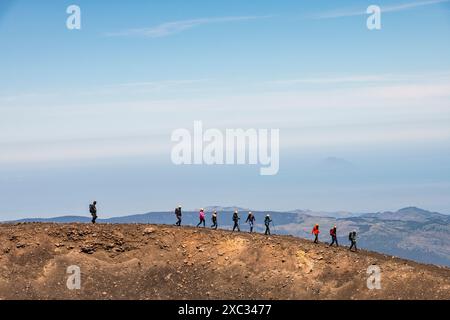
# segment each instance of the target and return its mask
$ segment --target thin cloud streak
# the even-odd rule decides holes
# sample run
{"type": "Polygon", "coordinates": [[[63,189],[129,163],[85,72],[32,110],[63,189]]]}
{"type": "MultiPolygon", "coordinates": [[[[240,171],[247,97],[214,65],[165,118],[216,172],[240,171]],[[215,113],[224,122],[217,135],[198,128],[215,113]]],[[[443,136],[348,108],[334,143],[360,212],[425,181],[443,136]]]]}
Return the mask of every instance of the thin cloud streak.
{"type": "Polygon", "coordinates": [[[336,75],[312,77],[285,79],[281,79],[266,81],[265,84],[276,85],[285,85],[308,84],[322,85],[331,84],[352,84],[385,83],[401,82],[408,83],[419,81],[421,82],[430,80],[427,79],[434,79],[437,84],[439,84],[441,80],[447,83],[450,81],[450,72],[442,71],[444,72],[432,73],[408,74],[364,74],[336,75]]]}
{"type": "Polygon", "coordinates": [[[165,86],[175,86],[189,84],[193,84],[206,81],[209,79],[199,79],[197,80],[171,80],[157,81],[137,82],[119,83],[121,84],[108,85],[105,87],[134,87],[151,86],[158,87],[165,86]]]}
{"type": "MultiPolygon", "coordinates": [[[[427,1],[419,1],[407,3],[398,4],[387,6],[380,6],[382,13],[391,12],[395,12],[402,11],[418,7],[432,5],[449,2],[450,0],[431,0],[427,1]]],[[[326,19],[346,17],[359,16],[363,15],[367,15],[366,9],[359,11],[361,10],[353,11],[341,11],[327,12],[314,15],[309,17],[313,19],[326,19]]]]}
{"type": "Polygon", "coordinates": [[[118,32],[108,33],[105,35],[110,36],[135,36],[153,38],[157,38],[164,37],[179,33],[193,28],[198,26],[217,23],[244,21],[254,20],[261,19],[269,18],[272,16],[232,16],[228,17],[205,18],[167,22],[153,27],[134,29],[130,29],[118,32]]]}
{"type": "Polygon", "coordinates": [[[206,79],[167,80],[136,82],[132,82],[95,86],[90,89],[83,89],[72,92],[25,92],[21,94],[0,96],[0,110],[3,106],[1,102],[10,103],[18,101],[20,102],[27,101],[37,101],[50,98],[59,98],[67,96],[69,93],[73,99],[73,97],[91,96],[99,96],[128,93],[156,92],[185,89],[194,86],[194,85],[204,83],[211,80],[204,78],[206,79]]]}
{"type": "Polygon", "coordinates": [[[392,81],[392,80],[396,79],[391,77],[380,75],[382,76],[372,75],[374,76],[367,75],[369,76],[361,76],[327,77],[307,78],[293,79],[281,80],[277,80],[266,82],[269,84],[282,85],[305,84],[330,84],[351,83],[357,83],[378,82],[392,81]]]}

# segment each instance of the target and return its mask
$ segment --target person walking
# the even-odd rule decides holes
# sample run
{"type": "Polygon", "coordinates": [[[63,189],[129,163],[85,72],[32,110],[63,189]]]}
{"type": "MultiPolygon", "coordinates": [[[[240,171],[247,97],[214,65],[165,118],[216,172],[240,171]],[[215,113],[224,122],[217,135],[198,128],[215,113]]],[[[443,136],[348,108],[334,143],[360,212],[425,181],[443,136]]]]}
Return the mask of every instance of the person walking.
{"type": "Polygon", "coordinates": [[[213,223],[211,227],[212,228],[216,230],[218,226],[217,221],[217,211],[214,211],[212,214],[212,223],[213,223]]]}
{"type": "Polygon", "coordinates": [[[198,224],[197,225],[198,228],[202,223],[204,228],[205,226],[205,215],[203,207],[201,210],[200,208],[199,216],[199,220],[200,220],[198,224]]]}
{"type": "Polygon", "coordinates": [[[353,231],[349,233],[349,240],[351,243],[351,245],[349,249],[351,252],[353,247],[354,248],[356,253],[357,249],[356,242],[356,231],[353,231]]]}
{"type": "Polygon", "coordinates": [[[175,210],[175,214],[177,219],[176,226],[181,226],[181,221],[182,217],[181,206],[178,206],[175,210]]]}
{"type": "Polygon", "coordinates": [[[254,232],[253,231],[254,224],[256,220],[255,217],[252,212],[249,212],[246,222],[247,223],[249,223],[250,229],[250,233],[254,232]]]}
{"type": "Polygon", "coordinates": [[[89,210],[91,214],[92,218],[92,224],[95,224],[96,223],[97,215],[97,210],[96,206],[97,202],[95,201],[93,201],[93,203],[89,205],[89,210]]]}
{"type": "Polygon", "coordinates": [[[238,212],[236,209],[233,214],[233,215],[232,219],[234,223],[233,230],[232,229],[233,233],[237,227],[238,232],[240,232],[239,222],[240,218],[238,214],[238,212]]]}
{"type": "Polygon", "coordinates": [[[319,230],[319,226],[317,223],[313,228],[311,233],[315,236],[314,244],[315,243],[317,244],[319,242],[318,239],[320,231],[319,230]]]}
{"type": "Polygon", "coordinates": [[[269,235],[271,234],[270,231],[270,224],[272,221],[269,214],[267,214],[265,218],[264,223],[266,228],[265,233],[265,235],[269,235]]]}
{"type": "Polygon", "coordinates": [[[332,241],[330,245],[330,248],[335,242],[337,247],[340,245],[338,245],[337,234],[337,227],[335,226],[331,229],[330,230],[330,235],[332,239],[332,241]]]}

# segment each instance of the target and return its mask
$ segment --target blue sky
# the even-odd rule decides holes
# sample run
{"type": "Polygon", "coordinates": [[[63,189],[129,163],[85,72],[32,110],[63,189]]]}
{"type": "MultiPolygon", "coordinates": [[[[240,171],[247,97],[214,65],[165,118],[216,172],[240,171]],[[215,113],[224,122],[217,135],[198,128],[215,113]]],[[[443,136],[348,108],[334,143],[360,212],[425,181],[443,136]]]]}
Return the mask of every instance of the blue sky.
{"type": "Polygon", "coordinates": [[[1,1],[0,13],[0,218],[7,219],[30,216],[52,216],[62,214],[86,214],[86,204],[96,198],[103,215],[110,216],[154,210],[171,210],[178,202],[188,209],[211,205],[237,205],[259,209],[295,209],[369,211],[393,210],[413,205],[450,214],[450,2],[433,0],[373,1],[127,1],[1,1]],[[194,120],[202,120],[206,128],[279,128],[281,137],[280,172],[275,177],[261,177],[256,166],[175,166],[170,162],[171,132],[178,128],[192,128],[194,120]],[[382,8],[382,30],[371,31],[366,28],[366,8],[373,3],[382,8]],[[66,9],[71,3],[81,7],[81,30],[67,30],[66,9]]]}

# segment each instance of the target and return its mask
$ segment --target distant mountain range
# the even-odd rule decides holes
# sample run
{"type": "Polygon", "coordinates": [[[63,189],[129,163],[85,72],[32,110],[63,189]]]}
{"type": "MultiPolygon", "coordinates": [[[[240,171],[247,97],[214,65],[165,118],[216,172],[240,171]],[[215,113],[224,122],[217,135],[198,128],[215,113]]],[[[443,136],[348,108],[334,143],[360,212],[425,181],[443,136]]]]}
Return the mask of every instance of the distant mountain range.
{"type": "MultiPolygon", "coordinates": [[[[313,225],[319,223],[321,231],[320,241],[330,241],[329,229],[335,225],[338,229],[338,239],[341,244],[348,244],[347,234],[354,229],[358,234],[358,245],[363,248],[426,263],[450,266],[450,216],[413,207],[409,207],[393,212],[365,213],[335,212],[330,213],[305,210],[294,210],[289,212],[267,211],[254,210],[256,221],[256,232],[264,232],[263,222],[265,214],[270,214],[274,223],[272,231],[279,234],[289,234],[305,238],[311,238],[311,230],[313,225]]],[[[169,212],[156,212],[103,219],[98,219],[98,223],[137,223],[172,224],[176,221],[173,211],[169,212]]],[[[244,208],[211,206],[204,208],[207,213],[207,222],[209,222],[211,212],[215,209],[218,213],[219,228],[230,229],[232,225],[232,214],[235,209],[239,211],[241,218],[241,230],[247,231],[248,227],[245,223],[246,216],[249,210],[244,208]]],[[[65,216],[50,218],[30,218],[11,222],[46,222],[69,223],[73,222],[90,223],[90,216],[65,216]]],[[[183,225],[196,225],[198,221],[198,211],[183,211],[183,225]]]]}
{"type": "Polygon", "coordinates": [[[298,209],[290,211],[289,212],[307,215],[311,216],[322,217],[342,218],[355,217],[363,215],[365,213],[357,213],[346,211],[327,212],[325,211],[315,211],[309,210],[298,209]]]}

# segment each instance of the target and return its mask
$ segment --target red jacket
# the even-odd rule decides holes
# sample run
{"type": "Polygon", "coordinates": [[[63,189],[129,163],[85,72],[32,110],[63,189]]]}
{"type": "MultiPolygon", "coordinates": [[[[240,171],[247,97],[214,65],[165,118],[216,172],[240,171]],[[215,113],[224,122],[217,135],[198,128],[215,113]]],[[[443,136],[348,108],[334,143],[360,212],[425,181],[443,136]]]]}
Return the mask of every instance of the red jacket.
{"type": "Polygon", "coordinates": [[[319,228],[315,226],[312,230],[312,234],[317,235],[320,233],[319,228]]]}

